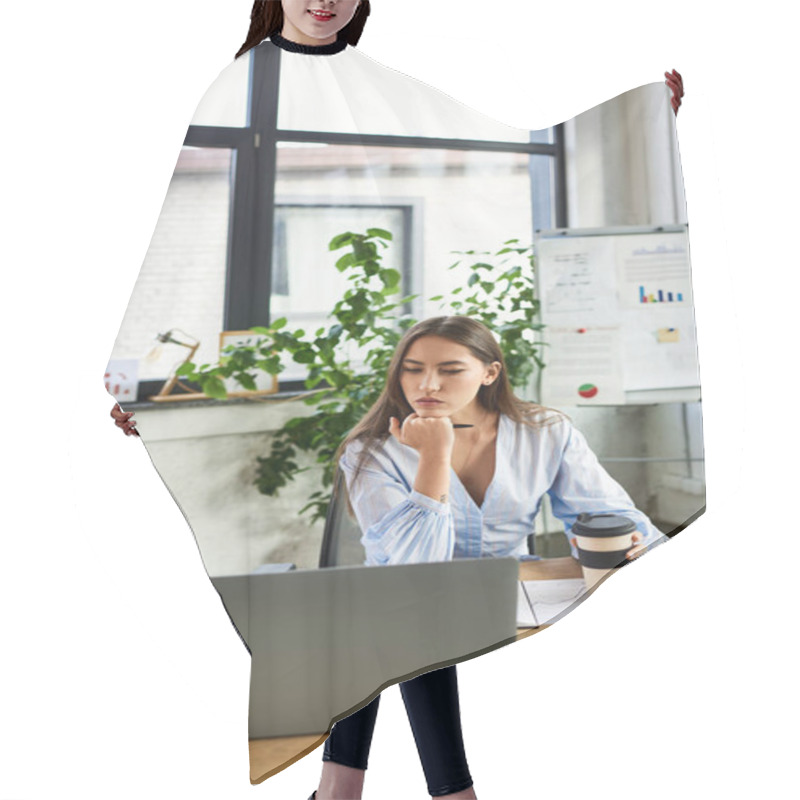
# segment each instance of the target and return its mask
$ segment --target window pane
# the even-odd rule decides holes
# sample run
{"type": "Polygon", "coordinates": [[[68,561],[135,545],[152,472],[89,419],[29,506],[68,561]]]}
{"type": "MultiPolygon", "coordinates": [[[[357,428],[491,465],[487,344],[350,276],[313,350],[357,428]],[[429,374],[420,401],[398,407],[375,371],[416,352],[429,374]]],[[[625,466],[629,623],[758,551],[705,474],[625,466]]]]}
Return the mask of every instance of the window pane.
{"type": "MultiPolygon", "coordinates": [[[[530,157],[521,153],[350,146],[281,144],[278,149],[277,193],[281,202],[300,201],[322,205],[354,205],[353,211],[340,210],[315,246],[319,254],[309,253],[310,241],[296,251],[289,247],[286,255],[289,282],[317,258],[317,267],[331,259],[323,250],[324,239],[351,229],[359,233],[372,226],[387,227],[397,235],[399,222],[386,217],[393,208],[407,208],[406,225],[402,232],[408,239],[410,289],[424,298],[446,293],[468,277],[467,269],[447,270],[459,258],[453,251],[497,251],[507,239],[516,238],[527,245],[532,239],[531,186],[530,157]],[[362,207],[375,206],[374,223],[362,207]]],[[[427,303],[419,310],[426,315],[437,313],[438,303],[427,303]]],[[[549,193],[549,174],[544,189],[549,193]]],[[[395,251],[391,256],[397,260],[401,254],[395,251]]]]}
{"type": "Polygon", "coordinates": [[[230,198],[231,194],[233,151],[227,149],[183,147],[169,187],[162,210],[139,276],[134,288],[112,355],[113,359],[139,359],[139,381],[165,378],[175,364],[184,360],[189,352],[187,348],[172,344],[158,345],[155,335],[179,328],[173,338],[188,343],[199,340],[201,344],[194,359],[195,363],[214,363],[218,357],[219,333],[222,329],[230,198]]]}

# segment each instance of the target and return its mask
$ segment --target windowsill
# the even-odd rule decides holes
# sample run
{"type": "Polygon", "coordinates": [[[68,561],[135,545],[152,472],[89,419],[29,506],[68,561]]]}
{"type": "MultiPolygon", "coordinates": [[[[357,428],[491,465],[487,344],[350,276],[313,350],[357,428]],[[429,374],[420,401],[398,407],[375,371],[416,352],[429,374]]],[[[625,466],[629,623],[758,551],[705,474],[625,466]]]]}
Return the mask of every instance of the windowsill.
{"type": "Polygon", "coordinates": [[[287,400],[307,394],[305,390],[285,390],[273,394],[257,395],[250,397],[234,397],[222,400],[206,397],[188,400],[153,401],[148,399],[122,404],[125,411],[135,411],[156,409],[160,410],[197,408],[202,407],[225,406],[275,402],[273,401],[287,400]]]}
{"type": "Polygon", "coordinates": [[[206,398],[192,400],[159,402],[141,401],[123,405],[124,410],[134,412],[138,430],[147,445],[185,440],[202,439],[218,436],[270,436],[279,430],[290,418],[312,415],[313,407],[305,405],[300,399],[305,392],[294,390],[265,395],[232,398],[225,400],[206,398]],[[182,414],[174,413],[182,409],[182,414]]]}

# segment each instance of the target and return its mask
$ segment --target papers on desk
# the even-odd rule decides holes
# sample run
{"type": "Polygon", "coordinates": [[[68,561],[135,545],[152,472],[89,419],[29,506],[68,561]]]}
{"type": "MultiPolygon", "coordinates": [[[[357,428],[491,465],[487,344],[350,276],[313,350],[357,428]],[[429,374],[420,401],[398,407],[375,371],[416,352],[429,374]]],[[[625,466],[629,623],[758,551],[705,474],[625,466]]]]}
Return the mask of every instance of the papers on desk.
{"type": "Polygon", "coordinates": [[[556,580],[544,580],[524,581],[519,583],[517,610],[517,626],[533,628],[548,624],[571,608],[586,593],[586,585],[582,579],[560,579],[556,580]]]}

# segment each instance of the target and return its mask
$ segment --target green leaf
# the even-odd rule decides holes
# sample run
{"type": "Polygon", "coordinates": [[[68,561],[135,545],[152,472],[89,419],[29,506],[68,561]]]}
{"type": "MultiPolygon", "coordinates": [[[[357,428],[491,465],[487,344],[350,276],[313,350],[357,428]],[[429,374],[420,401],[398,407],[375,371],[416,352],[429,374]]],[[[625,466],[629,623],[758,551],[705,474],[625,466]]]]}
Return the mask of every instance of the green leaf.
{"type": "Polygon", "coordinates": [[[204,393],[209,397],[216,399],[227,399],[227,391],[222,380],[216,377],[211,377],[202,381],[202,388],[204,393]]]}
{"type": "Polygon", "coordinates": [[[257,391],[257,385],[254,377],[247,373],[241,373],[236,376],[237,382],[241,384],[246,390],[253,391],[257,391]]]}
{"type": "Polygon", "coordinates": [[[351,243],[355,238],[355,233],[347,232],[333,238],[329,244],[329,250],[332,251],[339,249],[351,243]]]}
{"type": "Polygon", "coordinates": [[[316,360],[316,356],[313,350],[309,349],[301,350],[294,354],[293,358],[295,362],[300,363],[306,363],[304,364],[312,363],[316,360]]]}
{"type": "Polygon", "coordinates": [[[373,258],[377,255],[377,249],[373,242],[365,241],[363,237],[358,237],[353,243],[353,251],[356,259],[360,262],[373,258]]]}
{"type": "Polygon", "coordinates": [[[179,376],[184,376],[193,374],[195,370],[195,365],[191,362],[187,362],[180,365],[177,369],[175,374],[179,376]]]}
{"type": "Polygon", "coordinates": [[[383,229],[377,228],[368,228],[367,231],[367,235],[371,237],[376,237],[381,239],[392,240],[393,236],[390,232],[383,229]]]}
{"type": "Polygon", "coordinates": [[[387,288],[393,288],[399,285],[402,276],[400,272],[395,269],[388,268],[380,270],[379,276],[381,280],[387,288]]]}
{"type": "Polygon", "coordinates": [[[288,322],[287,318],[282,317],[271,323],[271,327],[272,331],[276,331],[286,326],[288,322]]]}
{"type": "Polygon", "coordinates": [[[338,271],[342,272],[352,266],[355,262],[355,257],[353,253],[349,252],[344,255],[338,259],[335,265],[338,271]]]}

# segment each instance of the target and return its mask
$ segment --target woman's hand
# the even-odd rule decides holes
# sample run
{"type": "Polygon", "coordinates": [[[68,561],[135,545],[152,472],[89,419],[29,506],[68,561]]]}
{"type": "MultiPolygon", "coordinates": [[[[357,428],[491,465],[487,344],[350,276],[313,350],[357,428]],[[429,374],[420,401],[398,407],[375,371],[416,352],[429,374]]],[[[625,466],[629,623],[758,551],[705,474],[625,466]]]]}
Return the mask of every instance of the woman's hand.
{"type": "Polygon", "coordinates": [[[391,417],[389,431],[395,440],[402,444],[412,447],[422,455],[433,457],[438,456],[449,460],[451,456],[455,438],[452,422],[448,417],[420,417],[415,412],[404,419],[402,426],[396,417],[391,417]]]}
{"type": "Polygon", "coordinates": [[[140,435],[136,427],[136,421],[132,419],[134,412],[123,412],[118,402],[111,410],[110,415],[115,421],[115,425],[124,431],[127,436],[133,435],[138,436],[140,435]]]}
{"type": "Polygon", "coordinates": [[[389,431],[393,438],[400,443],[413,448],[419,452],[419,463],[413,487],[416,491],[441,503],[448,503],[452,452],[455,438],[451,420],[447,417],[421,417],[412,412],[401,424],[395,416],[390,418],[389,431]]]}
{"type": "Polygon", "coordinates": [[[682,76],[674,69],[670,72],[665,72],[666,83],[672,92],[671,105],[676,116],[684,93],[682,76]]]}
{"type": "Polygon", "coordinates": [[[629,561],[634,559],[646,551],[647,547],[646,545],[641,544],[643,537],[641,533],[637,530],[632,534],[632,543],[634,547],[626,553],[626,557],[629,561]]]}

